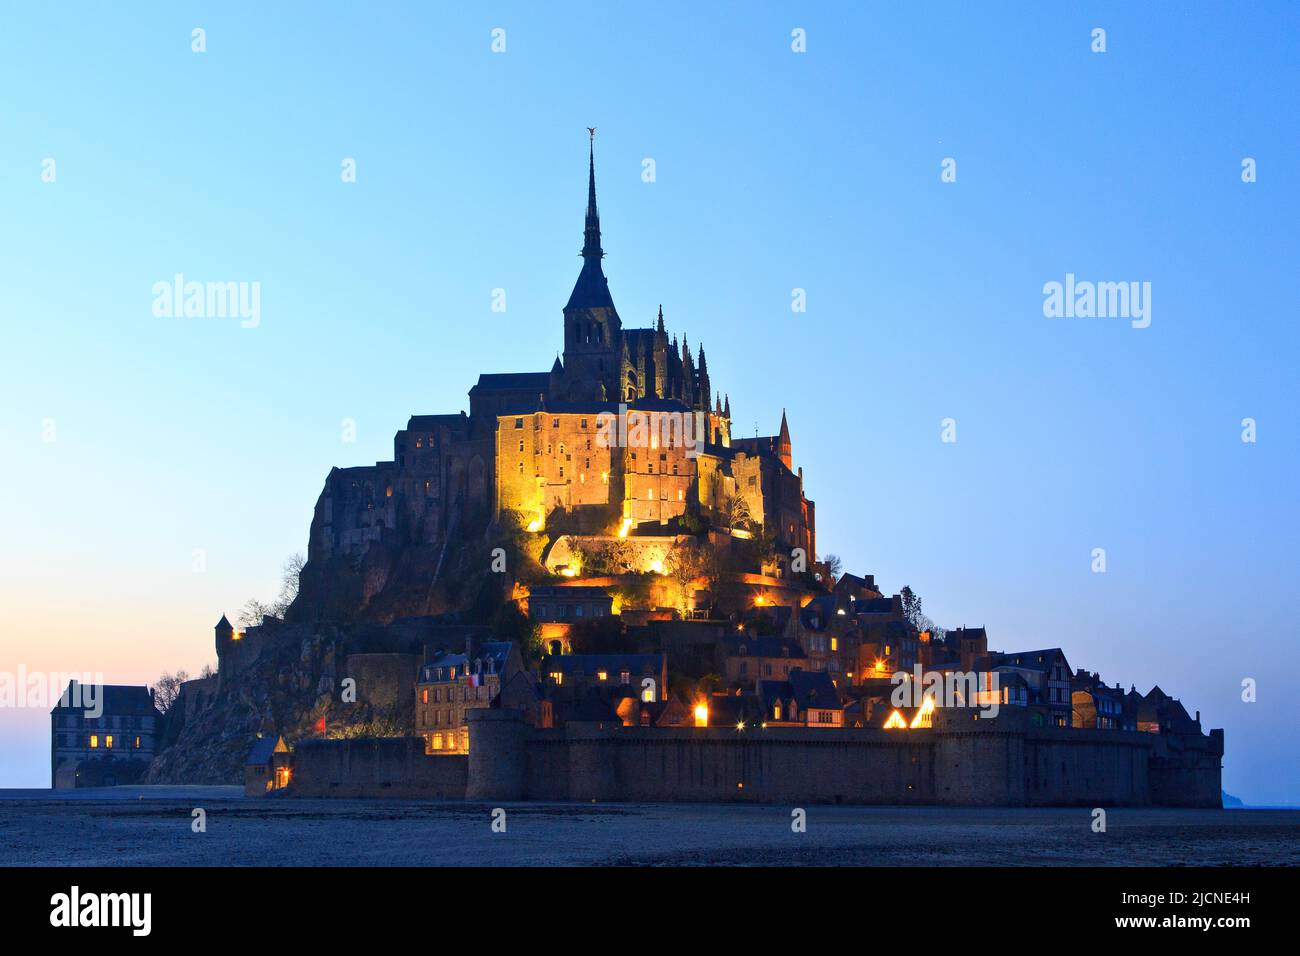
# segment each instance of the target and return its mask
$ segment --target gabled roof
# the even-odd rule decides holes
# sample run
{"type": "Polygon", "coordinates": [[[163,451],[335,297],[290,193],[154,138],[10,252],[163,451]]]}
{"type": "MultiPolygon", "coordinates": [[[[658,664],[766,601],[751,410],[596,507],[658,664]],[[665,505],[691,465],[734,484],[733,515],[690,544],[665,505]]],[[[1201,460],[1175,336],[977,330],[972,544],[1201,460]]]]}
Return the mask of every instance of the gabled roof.
{"type": "Polygon", "coordinates": [[[812,672],[795,669],[789,674],[789,681],[794,690],[796,700],[801,710],[805,712],[808,708],[831,709],[838,709],[840,705],[838,692],[829,674],[823,671],[812,672]]]}
{"type": "Polygon", "coordinates": [[[277,752],[287,752],[288,748],[282,736],[272,736],[268,735],[257,738],[250,750],[245,762],[246,766],[263,766],[270,763],[272,755],[277,752]]]}
{"type": "Polygon", "coordinates": [[[810,708],[823,709],[841,709],[839,695],[829,675],[822,671],[809,672],[796,668],[791,671],[787,680],[783,681],[764,680],[759,682],[758,695],[762,701],[765,709],[769,710],[776,700],[786,701],[794,700],[801,714],[810,708]]]}
{"type": "Polygon", "coordinates": [[[1061,648],[1048,648],[1044,649],[1016,652],[1000,652],[987,655],[983,660],[992,662],[988,669],[998,666],[1013,666],[1031,670],[1047,670],[1058,657],[1065,665],[1069,672],[1068,662],[1061,648]]]}
{"type": "Polygon", "coordinates": [[[118,716],[162,716],[156,706],[150,689],[143,685],[81,685],[76,681],[70,681],[53,712],[71,711],[83,712],[92,701],[105,715],[118,716]],[[73,685],[78,685],[76,707],[72,698],[73,685]]]}

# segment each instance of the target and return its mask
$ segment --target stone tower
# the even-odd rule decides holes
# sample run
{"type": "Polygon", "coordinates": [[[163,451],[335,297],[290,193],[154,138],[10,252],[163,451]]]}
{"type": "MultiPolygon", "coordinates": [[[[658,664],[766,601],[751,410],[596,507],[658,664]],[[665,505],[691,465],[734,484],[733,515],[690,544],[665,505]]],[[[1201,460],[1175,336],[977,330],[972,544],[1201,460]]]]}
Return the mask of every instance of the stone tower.
{"type": "Polygon", "coordinates": [[[583,263],[579,276],[564,310],[564,344],[565,398],[571,400],[615,400],[619,397],[618,377],[622,368],[622,330],[621,321],[613,302],[602,267],[603,253],[594,179],[594,129],[589,150],[589,183],[582,255],[583,263]]]}

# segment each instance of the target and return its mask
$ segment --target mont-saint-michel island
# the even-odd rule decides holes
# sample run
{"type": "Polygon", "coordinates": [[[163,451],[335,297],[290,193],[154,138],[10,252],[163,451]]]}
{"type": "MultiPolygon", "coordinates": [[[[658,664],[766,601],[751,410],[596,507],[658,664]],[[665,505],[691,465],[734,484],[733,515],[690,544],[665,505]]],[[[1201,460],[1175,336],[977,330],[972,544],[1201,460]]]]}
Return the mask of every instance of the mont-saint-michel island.
{"type": "MultiPolygon", "coordinates": [[[[239,785],[250,799],[393,798],[447,801],[1039,807],[1220,807],[1224,738],[1158,674],[1103,674],[1053,642],[1006,646],[993,622],[944,629],[925,615],[919,595],[818,550],[816,476],[798,466],[799,421],[788,418],[778,388],[744,419],[770,422],[769,434],[744,434],[725,382],[712,376],[705,345],[666,310],[624,318],[605,275],[594,128],[588,134],[581,266],[555,328],[557,355],[526,371],[487,371],[468,383],[468,411],[416,410],[393,435],[391,458],[371,464],[343,461],[326,475],[307,534],[305,560],[289,566],[285,599],[277,606],[213,608],[216,669],[168,687],[68,685],[50,720],[50,785],[57,790],[127,785],[239,785]]],[[[257,471],[244,481],[274,482],[272,471],[257,471]]]]}

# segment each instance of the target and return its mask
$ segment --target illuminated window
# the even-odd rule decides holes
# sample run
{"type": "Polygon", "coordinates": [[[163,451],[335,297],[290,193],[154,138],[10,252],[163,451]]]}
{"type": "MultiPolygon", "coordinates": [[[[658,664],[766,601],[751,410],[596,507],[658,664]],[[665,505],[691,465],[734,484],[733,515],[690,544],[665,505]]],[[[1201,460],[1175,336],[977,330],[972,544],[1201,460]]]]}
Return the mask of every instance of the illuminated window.
{"type": "Polygon", "coordinates": [[[782,708],[780,702],[774,704],[773,712],[775,720],[782,720],[782,708]]]}
{"type": "Polygon", "coordinates": [[[830,647],[831,651],[838,651],[838,640],[836,636],[832,636],[830,640],[830,647]]]}
{"type": "Polygon", "coordinates": [[[562,672],[557,671],[555,672],[551,672],[549,676],[558,685],[562,684],[563,676],[562,672]]]}
{"type": "Polygon", "coordinates": [[[391,498],[393,493],[393,489],[391,484],[386,486],[385,497],[391,498]]]}
{"type": "Polygon", "coordinates": [[[597,672],[597,676],[599,681],[606,681],[608,676],[606,671],[602,670],[597,672]]]}
{"type": "Polygon", "coordinates": [[[438,733],[433,735],[432,749],[436,751],[442,749],[443,737],[442,733],[438,733]]]}
{"type": "Polygon", "coordinates": [[[429,701],[429,695],[428,688],[424,688],[422,691],[422,703],[427,704],[429,701]]]}
{"type": "Polygon", "coordinates": [[[679,488],[678,493],[678,500],[679,502],[684,500],[684,490],[679,488]]]}
{"type": "Polygon", "coordinates": [[[89,738],[89,747],[92,749],[97,749],[99,745],[99,739],[98,735],[91,734],[89,738]]]}
{"type": "Polygon", "coordinates": [[[630,684],[630,670],[625,669],[620,672],[620,682],[622,685],[626,685],[630,684]]]}
{"type": "Polygon", "coordinates": [[[113,735],[106,735],[106,749],[112,749],[113,747],[114,739],[113,735]]]}
{"type": "Polygon", "coordinates": [[[141,749],[141,738],[137,735],[134,740],[134,749],[141,749]]]}

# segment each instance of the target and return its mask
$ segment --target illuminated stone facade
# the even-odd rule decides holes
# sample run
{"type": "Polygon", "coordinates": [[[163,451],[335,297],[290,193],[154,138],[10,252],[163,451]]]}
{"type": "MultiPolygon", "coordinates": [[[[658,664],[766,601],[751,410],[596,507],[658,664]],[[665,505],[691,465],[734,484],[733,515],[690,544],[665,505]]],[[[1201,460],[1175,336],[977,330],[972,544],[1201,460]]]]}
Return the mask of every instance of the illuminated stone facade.
{"type": "MultiPolygon", "coordinates": [[[[778,435],[732,441],[730,400],[714,390],[703,346],[693,355],[685,337],[669,336],[661,308],[652,327],[624,328],[604,277],[592,154],[581,271],[563,313],[563,354],[548,372],[482,374],[469,393],[470,414],[416,415],[394,438],[393,459],[369,466],[332,469],[316,506],[302,579],[301,609],[350,612],[380,603],[381,592],[410,591],[441,572],[448,541],[462,524],[473,525],[511,510],[539,531],[558,508],[568,512],[583,534],[627,534],[643,524],[664,525],[690,511],[703,521],[731,527],[739,516],[769,527],[781,549],[804,548],[810,561],[815,557],[815,510],[803,493],[801,472],[793,471],[790,433],[783,414],[778,435]]],[[[420,613],[422,608],[390,596],[388,613],[420,613]]]]}

